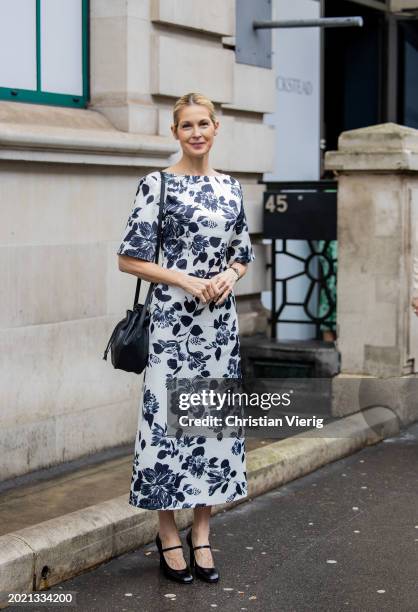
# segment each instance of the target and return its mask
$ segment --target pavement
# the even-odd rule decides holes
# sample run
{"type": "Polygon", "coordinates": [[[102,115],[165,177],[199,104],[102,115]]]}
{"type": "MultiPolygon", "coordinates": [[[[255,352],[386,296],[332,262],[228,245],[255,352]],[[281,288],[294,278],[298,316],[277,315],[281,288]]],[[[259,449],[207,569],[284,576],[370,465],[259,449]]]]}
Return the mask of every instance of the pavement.
{"type": "MultiPolygon", "coordinates": [[[[0,536],[0,608],[8,606],[8,592],[31,593],[45,591],[113,559],[154,541],[158,526],[158,513],[137,508],[128,504],[127,493],[130,481],[132,454],[127,457],[114,457],[103,463],[81,466],[77,473],[66,473],[64,468],[57,466],[55,478],[40,477],[37,482],[25,488],[20,479],[20,487],[9,489],[3,485],[0,500],[0,514],[7,531],[0,536]]],[[[212,506],[212,516],[250,502],[258,496],[312,472],[328,464],[399,433],[402,423],[397,414],[388,408],[377,406],[330,422],[321,429],[312,428],[294,436],[276,441],[247,438],[247,462],[248,496],[231,503],[212,506]]],[[[193,522],[193,509],[176,510],[176,519],[179,529],[184,529],[193,522]]]]}
{"type": "MultiPolygon", "coordinates": [[[[8,534],[94,505],[98,505],[114,498],[125,495],[127,500],[131,479],[134,450],[133,445],[126,445],[49,469],[35,472],[0,484],[0,536],[8,534]]],[[[271,439],[247,439],[246,444],[247,450],[250,451],[276,441],[271,439]]]]}
{"type": "MultiPolygon", "coordinates": [[[[216,514],[211,520],[211,539],[215,561],[221,576],[219,584],[211,585],[196,580],[192,585],[179,585],[168,580],[159,572],[158,553],[153,542],[50,589],[47,594],[73,593],[78,612],[130,612],[203,611],[207,610],[269,612],[339,611],[356,612],[417,612],[418,594],[418,422],[377,443],[363,448],[257,497],[216,514]]],[[[28,605],[30,610],[59,610],[56,606],[38,606],[28,605]]],[[[10,611],[22,610],[21,606],[9,606],[10,611]]],[[[186,550],[184,530],[181,535],[186,550]]]]}

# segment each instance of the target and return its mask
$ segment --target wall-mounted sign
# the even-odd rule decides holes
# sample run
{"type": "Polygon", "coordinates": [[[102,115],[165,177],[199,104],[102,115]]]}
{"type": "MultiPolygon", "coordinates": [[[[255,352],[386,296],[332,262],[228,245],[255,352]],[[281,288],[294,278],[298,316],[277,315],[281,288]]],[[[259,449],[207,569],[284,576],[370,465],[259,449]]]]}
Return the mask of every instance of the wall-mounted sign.
{"type": "Polygon", "coordinates": [[[337,236],[337,182],[332,180],[324,180],[320,181],[272,182],[266,182],[266,190],[263,195],[263,237],[275,239],[326,240],[335,240],[337,236]]]}
{"type": "Polygon", "coordinates": [[[272,19],[272,7],[271,0],[236,0],[235,10],[236,16],[236,41],[235,52],[236,62],[261,67],[268,68],[272,68],[272,34],[271,30],[257,30],[252,27],[255,20],[266,20],[268,21],[272,19]]]}

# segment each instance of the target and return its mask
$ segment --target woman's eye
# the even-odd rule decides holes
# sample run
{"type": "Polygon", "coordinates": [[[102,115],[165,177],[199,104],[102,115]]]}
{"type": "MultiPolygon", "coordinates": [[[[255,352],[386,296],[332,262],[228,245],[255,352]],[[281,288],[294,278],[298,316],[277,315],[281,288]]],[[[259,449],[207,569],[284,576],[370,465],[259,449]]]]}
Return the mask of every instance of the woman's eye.
{"type": "MultiPolygon", "coordinates": [[[[199,125],[202,127],[206,127],[210,124],[207,122],[205,122],[199,125]]],[[[185,124],[181,126],[183,129],[191,127],[190,124],[185,124]]]]}

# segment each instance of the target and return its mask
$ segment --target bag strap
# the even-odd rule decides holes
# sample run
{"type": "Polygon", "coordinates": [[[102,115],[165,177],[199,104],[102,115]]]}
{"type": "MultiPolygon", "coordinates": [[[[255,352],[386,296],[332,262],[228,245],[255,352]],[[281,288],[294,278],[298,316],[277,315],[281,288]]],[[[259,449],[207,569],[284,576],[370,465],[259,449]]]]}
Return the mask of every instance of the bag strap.
{"type": "MultiPolygon", "coordinates": [[[[158,222],[157,233],[157,238],[156,251],[154,259],[154,263],[158,263],[158,259],[159,255],[161,238],[161,230],[162,224],[163,210],[165,199],[165,180],[164,175],[162,171],[160,171],[161,181],[160,197],[159,206],[158,222]]],[[[133,306],[135,307],[138,302],[139,298],[140,289],[141,283],[141,278],[138,276],[133,306]]],[[[151,283],[148,292],[146,300],[144,307],[144,311],[145,311],[151,296],[152,291],[155,287],[155,283],[151,283]]]]}

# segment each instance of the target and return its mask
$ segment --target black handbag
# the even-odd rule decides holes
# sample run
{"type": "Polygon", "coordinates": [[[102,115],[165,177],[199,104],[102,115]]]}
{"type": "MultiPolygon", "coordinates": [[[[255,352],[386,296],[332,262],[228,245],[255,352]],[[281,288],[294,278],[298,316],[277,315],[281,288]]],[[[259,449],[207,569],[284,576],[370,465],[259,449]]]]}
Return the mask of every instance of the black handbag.
{"type": "MultiPolygon", "coordinates": [[[[149,352],[149,332],[150,316],[148,309],[155,283],[151,283],[144,304],[138,304],[141,280],[138,276],[132,311],[127,309],[126,317],[117,324],[112,333],[104,352],[103,359],[107,361],[107,352],[111,349],[111,360],[115,369],[119,369],[140,374],[146,368],[149,352]]],[[[158,263],[160,245],[163,210],[165,195],[165,182],[163,173],[161,171],[161,186],[159,208],[156,251],[154,262],[158,263]]]]}

